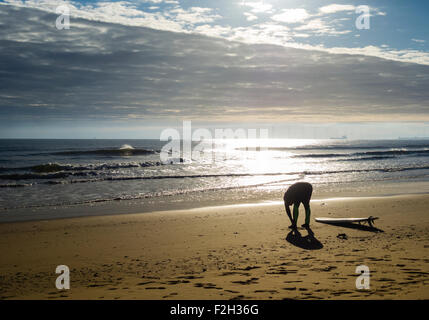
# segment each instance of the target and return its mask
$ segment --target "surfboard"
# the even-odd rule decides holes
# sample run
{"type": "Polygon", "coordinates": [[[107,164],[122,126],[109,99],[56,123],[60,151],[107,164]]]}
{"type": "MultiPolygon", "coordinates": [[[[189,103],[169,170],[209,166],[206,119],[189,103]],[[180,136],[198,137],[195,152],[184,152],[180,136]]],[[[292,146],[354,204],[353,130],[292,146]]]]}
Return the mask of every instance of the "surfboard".
{"type": "Polygon", "coordinates": [[[361,218],[335,218],[323,217],[315,218],[316,222],[332,224],[341,224],[354,223],[358,223],[367,222],[372,228],[373,226],[374,220],[379,219],[378,217],[374,217],[370,216],[371,217],[361,218]]]}

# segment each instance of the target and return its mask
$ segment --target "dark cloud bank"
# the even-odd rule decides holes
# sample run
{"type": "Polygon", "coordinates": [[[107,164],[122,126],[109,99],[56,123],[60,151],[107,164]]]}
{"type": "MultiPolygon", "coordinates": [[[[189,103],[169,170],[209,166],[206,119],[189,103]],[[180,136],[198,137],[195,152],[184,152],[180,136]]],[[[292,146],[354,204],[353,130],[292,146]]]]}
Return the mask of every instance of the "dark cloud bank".
{"type": "Polygon", "coordinates": [[[21,121],[27,119],[42,119],[46,121],[89,119],[223,119],[310,120],[345,120],[349,121],[374,118],[399,121],[403,118],[421,120],[429,114],[429,66],[396,62],[367,56],[341,55],[269,45],[248,45],[203,36],[182,34],[71,18],[71,30],[56,30],[55,25],[56,15],[33,9],[0,6],[0,117],[2,122],[21,121]]]}

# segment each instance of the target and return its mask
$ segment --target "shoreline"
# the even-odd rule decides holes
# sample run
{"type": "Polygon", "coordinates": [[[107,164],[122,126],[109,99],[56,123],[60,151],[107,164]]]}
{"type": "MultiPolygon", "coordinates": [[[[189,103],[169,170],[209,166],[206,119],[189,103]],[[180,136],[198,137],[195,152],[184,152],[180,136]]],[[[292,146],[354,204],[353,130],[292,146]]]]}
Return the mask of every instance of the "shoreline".
{"type": "MultiPolygon", "coordinates": [[[[291,235],[288,220],[282,205],[219,207],[157,212],[146,214],[108,215],[54,220],[0,224],[0,246],[3,256],[0,266],[0,299],[316,299],[429,299],[429,260],[426,255],[429,245],[429,197],[424,194],[387,197],[321,200],[312,203],[312,238],[304,229],[299,229],[300,235],[291,235]],[[379,216],[375,226],[384,232],[375,232],[364,227],[348,228],[313,222],[314,218],[324,216],[338,217],[369,216],[379,216]],[[371,290],[357,290],[355,286],[355,267],[364,264],[371,269],[371,290]],[[70,266],[71,290],[55,289],[55,266],[64,264],[70,266]],[[336,237],[340,234],[346,234],[346,238],[336,237]]],[[[299,226],[305,213],[301,208],[299,226]]]]}
{"type": "MultiPolygon", "coordinates": [[[[269,200],[263,200],[259,202],[252,202],[228,204],[224,205],[210,206],[210,205],[181,208],[174,208],[166,210],[156,210],[141,212],[107,213],[103,213],[87,215],[66,216],[64,217],[60,216],[48,218],[44,218],[20,220],[9,220],[2,221],[0,218],[0,224],[19,223],[62,220],[75,219],[81,219],[108,216],[117,216],[157,214],[181,212],[186,211],[190,212],[198,211],[230,209],[277,206],[284,206],[283,201],[269,200]]],[[[420,196],[429,195],[428,191],[419,193],[412,193],[394,194],[371,196],[358,196],[338,197],[318,198],[310,200],[312,205],[320,202],[337,201],[349,201],[370,200],[406,197],[409,196],[420,196]]],[[[68,205],[62,208],[76,208],[87,207],[86,203],[85,205],[68,205]]],[[[18,210],[28,210],[24,208],[18,210]]],[[[127,201],[126,199],[121,201],[127,201]]],[[[40,209],[46,209],[44,207],[40,209]]]]}
{"type": "MultiPolygon", "coordinates": [[[[205,197],[196,201],[189,199],[187,194],[175,196],[166,196],[157,198],[117,200],[113,200],[81,204],[59,205],[53,205],[49,206],[11,209],[0,210],[0,224],[4,223],[36,221],[102,216],[136,214],[144,214],[162,211],[190,210],[211,207],[225,206],[259,205],[267,203],[283,204],[282,198],[284,191],[278,190],[268,193],[261,193],[261,189],[253,188],[249,194],[243,190],[234,190],[234,196],[229,195],[233,192],[213,192],[205,194],[205,197]]],[[[313,184],[317,189],[313,194],[312,201],[320,201],[335,198],[370,198],[412,195],[424,195],[429,194],[429,181],[421,181],[396,180],[390,181],[366,182],[362,185],[372,185],[366,191],[360,184],[347,182],[340,186],[333,187],[329,183],[313,184]]]]}

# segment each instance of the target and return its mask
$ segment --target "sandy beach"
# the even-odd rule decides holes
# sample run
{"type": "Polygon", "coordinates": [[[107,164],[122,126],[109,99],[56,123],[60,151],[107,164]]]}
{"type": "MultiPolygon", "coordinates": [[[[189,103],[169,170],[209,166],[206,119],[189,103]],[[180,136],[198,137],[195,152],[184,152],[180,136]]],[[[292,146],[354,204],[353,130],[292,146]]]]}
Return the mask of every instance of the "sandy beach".
{"type": "MultiPolygon", "coordinates": [[[[299,229],[301,236],[289,234],[288,221],[282,205],[276,204],[213,207],[189,210],[52,220],[46,221],[7,223],[0,224],[0,248],[2,255],[0,266],[0,299],[429,299],[429,259],[427,255],[429,246],[429,198],[426,194],[375,198],[345,198],[312,201],[312,229],[315,237],[310,239],[306,230],[299,229]],[[314,217],[361,217],[371,215],[380,217],[376,225],[380,232],[365,228],[347,228],[314,222],[314,217]],[[370,268],[370,290],[356,290],[356,266],[364,264],[370,268]],[[70,269],[70,290],[56,290],[56,265],[67,265],[70,269]]],[[[303,220],[304,213],[301,207],[299,225],[303,220]]]]}

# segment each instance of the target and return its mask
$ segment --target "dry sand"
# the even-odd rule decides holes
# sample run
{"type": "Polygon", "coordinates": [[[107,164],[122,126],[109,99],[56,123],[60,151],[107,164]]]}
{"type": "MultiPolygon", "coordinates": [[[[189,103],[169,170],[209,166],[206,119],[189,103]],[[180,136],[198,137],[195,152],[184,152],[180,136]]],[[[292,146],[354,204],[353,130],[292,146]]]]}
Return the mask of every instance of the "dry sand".
{"type": "MultiPolygon", "coordinates": [[[[289,236],[288,220],[282,205],[239,206],[207,208],[189,210],[43,221],[0,224],[0,299],[19,299],[396,299],[429,299],[429,195],[407,196],[312,201],[312,217],[359,217],[372,215],[380,217],[376,226],[384,232],[373,232],[364,228],[347,228],[317,223],[311,220],[315,239],[308,239],[306,230],[300,230],[302,238],[289,236]],[[59,291],[55,286],[55,267],[63,264],[70,268],[71,289],[59,291]],[[370,268],[370,290],[357,290],[355,268],[362,263],[370,268]],[[339,238],[338,234],[346,234],[347,239],[339,238]]],[[[305,217],[301,207],[300,225],[305,217]]]]}

